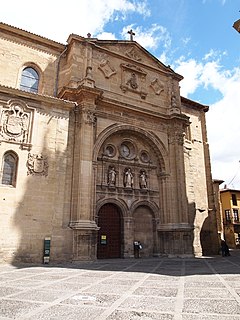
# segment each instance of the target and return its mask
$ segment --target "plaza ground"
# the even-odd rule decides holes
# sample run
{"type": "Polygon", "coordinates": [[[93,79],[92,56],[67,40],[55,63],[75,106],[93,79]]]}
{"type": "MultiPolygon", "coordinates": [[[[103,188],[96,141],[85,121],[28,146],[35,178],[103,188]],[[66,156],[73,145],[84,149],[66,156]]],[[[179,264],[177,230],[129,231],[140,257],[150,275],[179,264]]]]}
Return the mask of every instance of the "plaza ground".
{"type": "Polygon", "coordinates": [[[54,265],[18,265],[0,264],[0,320],[14,319],[49,320],[60,320],[64,319],[71,320],[104,320],[153,320],[171,320],[233,320],[240,319],[240,251],[232,251],[229,257],[176,258],[131,259],[99,260],[94,262],[54,265]]]}

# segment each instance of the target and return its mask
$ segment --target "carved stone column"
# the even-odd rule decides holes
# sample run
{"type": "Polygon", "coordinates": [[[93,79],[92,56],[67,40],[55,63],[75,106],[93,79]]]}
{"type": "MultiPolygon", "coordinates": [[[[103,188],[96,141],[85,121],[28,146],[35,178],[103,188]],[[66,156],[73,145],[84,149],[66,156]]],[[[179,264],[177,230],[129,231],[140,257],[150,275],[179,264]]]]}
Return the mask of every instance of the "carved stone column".
{"type": "Polygon", "coordinates": [[[69,225],[73,230],[73,260],[91,260],[96,258],[96,253],[97,235],[98,227],[95,221],[94,203],[95,195],[94,166],[92,158],[97,120],[95,113],[96,105],[96,100],[101,96],[101,91],[93,88],[82,85],[76,89],[68,90],[67,95],[69,100],[69,96],[78,103],[75,114],[74,143],[72,186],[71,207],[71,219],[69,225]]]}

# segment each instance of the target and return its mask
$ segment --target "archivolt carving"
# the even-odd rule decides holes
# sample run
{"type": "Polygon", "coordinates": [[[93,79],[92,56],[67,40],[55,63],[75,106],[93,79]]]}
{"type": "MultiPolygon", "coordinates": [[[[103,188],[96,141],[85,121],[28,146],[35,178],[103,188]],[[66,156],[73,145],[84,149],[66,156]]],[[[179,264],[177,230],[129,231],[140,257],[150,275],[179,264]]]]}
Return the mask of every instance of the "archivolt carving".
{"type": "Polygon", "coordinates": [[[33,110],[28,108],[21,102],[16,101],[12,101],[7,107],[3,107],[1,115],[0,124],[0,134],[2,139],[19,143],[30,143],[30,136],[32,124],[33,116],[33,110]]]}

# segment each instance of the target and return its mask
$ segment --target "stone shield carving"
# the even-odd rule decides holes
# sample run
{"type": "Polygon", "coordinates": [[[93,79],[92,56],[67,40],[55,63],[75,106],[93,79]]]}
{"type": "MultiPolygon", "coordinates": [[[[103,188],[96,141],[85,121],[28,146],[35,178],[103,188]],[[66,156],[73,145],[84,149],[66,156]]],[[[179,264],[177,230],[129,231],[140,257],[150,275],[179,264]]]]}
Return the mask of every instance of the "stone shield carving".
{"type": "Polygon", "coordinates": [[[0,123],[0,134],[2,139],[5,140],[20,143],[30,143],[30,137],[33,115],[33,111],[25,106],[22,102],[11,101],[8,106],[4,106],[2,109],[0,123]]]}
{"type": "Polygon", "coordinates": [[[30,175],[48,176],[48,164],[47,157],[42,155],[43,154],[33,154],[29,153],[28,155],[28,159],[27,164],[28,170],[27,174],[30,175]]]}

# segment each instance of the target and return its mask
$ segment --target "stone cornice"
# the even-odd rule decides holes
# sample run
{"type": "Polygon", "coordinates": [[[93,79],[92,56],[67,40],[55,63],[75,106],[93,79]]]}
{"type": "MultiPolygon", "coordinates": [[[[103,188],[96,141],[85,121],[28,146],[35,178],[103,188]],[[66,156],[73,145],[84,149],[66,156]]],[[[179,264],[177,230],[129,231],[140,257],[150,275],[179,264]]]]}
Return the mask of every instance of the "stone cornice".
{"type": "Polygon", "coordinates": [[[54,107],[59,106],[61,106],[61,108],[68,109],[73,109],[75,105],[73,102],[66,100],[50,96],[33,93],[14,88],[9,87],[1,85],[0,86],[0,95],[4,94],[8,95],[8,100],[10,95],[12,98],[25,99],[30,100],[35,102],[39,102],[51,104],[54,104],[54,107]]]}
{"type": "Polygon", "coordinates": [[[0,22],[0,32],[3,32],[5,36],[7,35],[15,37],[15,38],[20,40],[20,39],[25,41],[25,46],[27,41],[32,44],[33,43],[37,45],[40,45],[44,47],[49,51],[50,50],[54,50],[57,54],[61,53],[64,49],[65,45],[46,38],[29,32],[9,25],[4,23],[0,22]]]}

